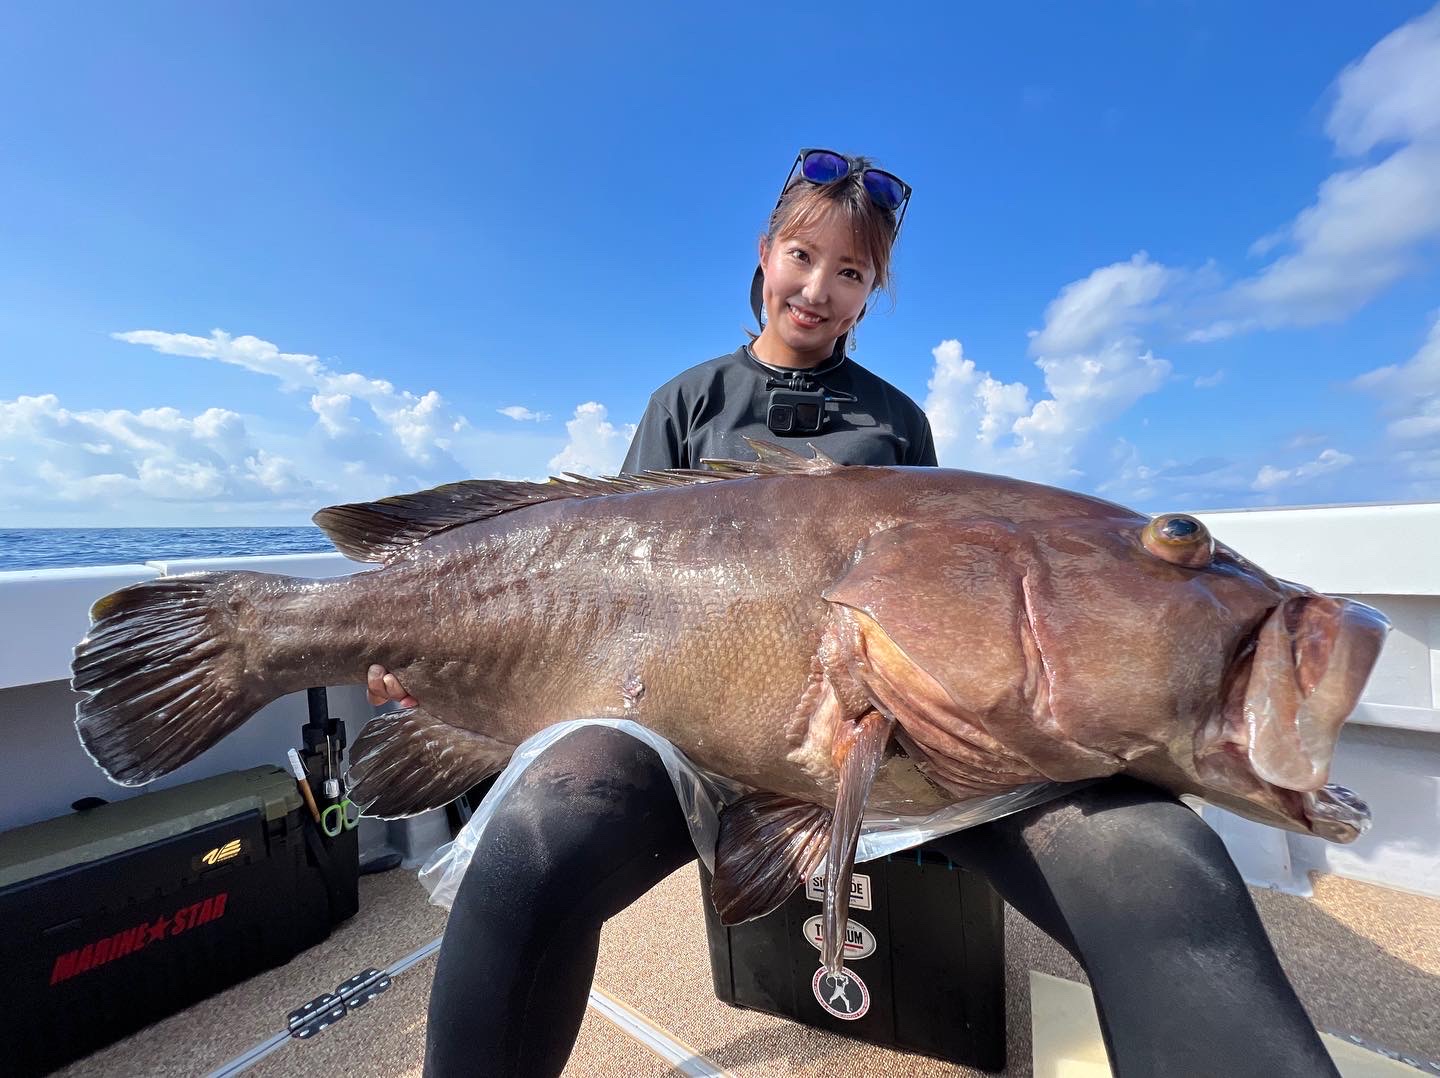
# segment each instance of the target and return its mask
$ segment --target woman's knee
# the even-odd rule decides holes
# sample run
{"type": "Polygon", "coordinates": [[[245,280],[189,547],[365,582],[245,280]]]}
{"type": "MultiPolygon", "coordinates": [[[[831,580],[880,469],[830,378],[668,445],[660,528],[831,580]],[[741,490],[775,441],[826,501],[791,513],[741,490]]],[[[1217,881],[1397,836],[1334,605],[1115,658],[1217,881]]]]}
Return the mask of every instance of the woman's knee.
{"type": "Polygon", "coordinates": [[[645,743],[621,731],[605,726],[582,726],[547,748],[528,766],[494,811],[496,820],[518,816],[588,826],[599,826],[674,802],[673,789],[659,755],[645,743]]]}
{"type": "Polygon", "coordinates": [[[491,811],[484,840],[477,849],[464,881],[474,890],[502,890],[512,896],[524,894],[538,901],[547,889],[576,892],[576,880],[611,871],[635,858],[659,852],[670,859],[692,853],[688,827],[659,754],[638,739],[609,727],[589,726],[576,730],[540,753],[491,811]],[[490,888],[471,880],[480,875],[494,881],[490,888]]]}
{"type": "Polygon", "coordinates": [[[1189,936],[1251,904],[1244,882],[1218,835],[1195,813],[1169,793],[1131,780],[1117,780],[1089,787],[1025,821],[1021,829],[1022,840],[1055,886],[1092,900],[1096,909],[1139,926],[1149,923],[1174,935],[1189,936]]]}

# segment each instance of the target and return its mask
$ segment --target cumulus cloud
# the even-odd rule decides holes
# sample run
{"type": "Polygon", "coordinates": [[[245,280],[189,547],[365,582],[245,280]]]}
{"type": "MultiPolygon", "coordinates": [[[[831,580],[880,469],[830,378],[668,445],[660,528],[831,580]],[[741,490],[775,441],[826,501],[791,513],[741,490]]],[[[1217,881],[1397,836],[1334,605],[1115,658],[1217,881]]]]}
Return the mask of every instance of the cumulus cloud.
{"type": "Polygon", "coordinates": [[[498,413],[506,416],[516,421],[529,421],[540,422],[549,420],[551,417],[548,413],[533,411],[523,406],[508,406],[497,409],[498,413]]]}
{"type": "Polygon", "coordinates": [[[1213,340],[1255,328],[1311,324],[1344,318],[1423,262],[1424,251],[1440,234],[1440,102],[1440,6],[1393,31],[1339,75],[1325,129],[1339,155],[1355,160],[1382,153],[1380,160],[1360,160],[1323,180],[1314,201],[1287,225],[1256,241],[1251,253],[1281,252],[1257,274],[1234,284],[1218,304],[1227,313],[1191,335],[1194,340],[1213,340]]]}
{"type": "Polygon", "coordinates": [[[608,420],[608,409],[602,404],[592,401],[578,405],[573,416],[566,424],[568,440],[564,448],[549,461],[549,468],[554,473],[573,473],[587,475],[609,475],[618,473],[630,441],[636,429],[636,424],[626,424],[618,427],[608,420]]]}
{"type": "Polygon", "coordinates": [[[224,499],[240,503],[268,502],[278,497],[323,498],[331,488],[324,480],[304,478],[292,460],[256,444],[240,414],[215,407],[190,417],[173,408],[73,411],[65,408],[54,394],[0,401],[0,449],[10,461],[0,481],[0,500],[103,506],[135,499],[164,502],[200,502],[224,499]]]}
{"type": "Polygon", "coordinates": [[[1083,351],[1153,317],[1155,301],[1176,276],[1174,272],[1150,260],[1144,252],[1139,252],[1128,261],[1097,269],[1084,279],[1066,285],[1046,309],[1044,328],[1032,335],[1031,351],[1035,354],[1071,354],[1083,351]]]}
{"type": "Polygon", "coordinates": [[[450,436],[465,427],[465,421],[451,412],[439,393],[433,390],[421,393],[398,389],[387,380],[368,377],[359,373],[335,371],[314,355],[282,352],[275,344],[249,335],[236,337],[216,328],[208,338],[155,330],[136,330],[112,334],[114,339],[151,348],[161,353],[222,362],[278,379],[283,390],[311,390],[311,405],[321,430],[335,438],[362,432],[363,426],[353,421],[352,407],[366,407],[383,432],[414,464],[424,467],[454,461],[450,453],[450,436]]]}
{"type": "MultiPolygon", "coordinates": [[[[284,352],[267,340],[215,331],[208,337],[147,329],[115,334],[115,339],[168,354],[230,364],[270,378],[299,415],[244,416],[225,407],[186,411],[172,408],[70,410],[54,393],[0,401],[0,506],[10,519],[28,524],[62,523],[155,524],[302,522],[323,505],[372,499],[468,478],[545,478],[546,464],[586,472],[617,471],[633,427],[610,422],[603,404],[584,403],[567,426],[568,439],[495,419],[493,427],[477,426],[453,409],[437,390],[411,391],[383,379],[337,369],[313,355],[284,352]]],[[[526,409],[518,418],[536,422],[548,416],[526,409]]]]}
{"type": "Polygon", "coordinates": [[[1083,474],[1076,459],[1094,433],[1165,383],[1172,371],[1169,361],[1154,356],[1133,331],[1133,327],[1156,316],[1154,305],[1174,274],[1142,253],[1128,261],[1104,267],[1065,287],[1046,309],[1043,327],[1030,338],[1035,365],[1042,371],[1047,394],[1032,402],[1029,388],[1022,382],[1002,382],[964,356],[959,340],[946,340],[931,351],[935,361],[926,402],[942,465],[1006,472],[1043,481],[1069,483],[1083,474]]]}

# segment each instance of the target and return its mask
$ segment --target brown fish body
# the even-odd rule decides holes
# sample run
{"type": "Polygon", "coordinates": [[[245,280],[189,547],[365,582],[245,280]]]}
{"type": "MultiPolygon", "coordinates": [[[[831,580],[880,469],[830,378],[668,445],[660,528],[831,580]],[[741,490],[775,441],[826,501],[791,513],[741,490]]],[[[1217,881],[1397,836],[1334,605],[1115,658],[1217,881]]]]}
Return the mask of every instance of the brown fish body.
{"type": "Polygon", "coordinates": [[[1340,725],[1355,705],[1389,626],[1375,610],[1274,579],[1218,543],[1190,516],[1147,517],[1095,498],[999,477],[944,470],[844,467],[755,442],[759,463],[715,462],[720,474],[675,473],[546,484],[472,482],[316,514],[341,551],[383,567],[336,580],[312,581],[239,572],[166,578],[123,589],[95,604],[91,633],[76,647],[77,730],[86,749],[116,782],[139,785],[192,759],[275,697],[313,685],[363,681],[370,662],[388,666],[424,707],[375,717],[352,748],[352,798],[377,816],[405,815],[443,805],[501,767],[525,737],[567,718],[628,717],[668,738],[697,764],[756,790],[723,813],[713,898],[730,923],[771,909],[828,855],[824,963],[837,973],[850,866],[865,809],[912,815],[1033,784],[1129,772],[1178,792],[1196,793],[1262,821],[1347,842],[1360,833],[1369,811],[1348,792],[1325,784],[1340,725]]]}
{"type": "Polygon", "coordinates": [[[561,720],[628,717],[669,739],[698,765],[756,790],[723,815],[714,898],[728,921],[768,910],[829,853],[825,964],[835,971],[854,843],[866,808],[912,816],[1039,782],[1081,780],[1125,771],[1181,793],[1195,793],[1264,822],[1345,842],[1359,835],[1369,811],[1347,791],[1325,784],[1339,728],[1358,700],[1389,625],[1375,610],[1273,578],[1212,539],[1190,516],[1147,517],[1095,498],[999,477],[935,469],[841,467],[756,443],[761,463],[718,462],[721,474],[669,473],[559,484],[467,483],[316,515],[342,551],[383,567],[327,582],[237,572],[169,578],[129,587],[95,604],[92,632],[76,649],[77,726],[86,749],[116,782],[139,785],[193,758],[275,697],[313,685],[363,681],[370,662],[392,669],[424,708],[377,716],[353,746],[352,797],[375,815],[404,815],[443,805],[501,766],[524,738],[561,720]]]}
{"type": "MultiPolygon", "coordinates": [[[[1148,518],[1099,499],[999,477],[933,469],[817,468],[800,472],[541,502],[453,527],[402,548],[382,569],[322,583],[260,578],[235,589],[235,616],[244,621],[245,678],[264,677],[275,695],[313,684],[362,680],[369,661],[387,665],[440,723],[495,741],[498,753],[557,721],[592,716],[629,717],[667,737],[702,766],[762,790],[833,804],[836,732],[873,710],[897,720],[900,753],[884,762],[869,800],[871,808],[910,814],[1036,781],[1082,779],[1128,770],[1189,792],[1211,793],[1199,772],[1205,740],[1234,746],[1243,733],[1225,727],[1247,648],[1272,611],[1307,591],[1271,578],[1222,547],[1200,568],[1159,558],[1141,540],[1148,518]]],[[[1273,815],[1275,797],[1266,790],[1265,805],[1241,805],[1273,815]]],[[[1288,826],[1309,826],[1289,804],[1288,826]]]]}

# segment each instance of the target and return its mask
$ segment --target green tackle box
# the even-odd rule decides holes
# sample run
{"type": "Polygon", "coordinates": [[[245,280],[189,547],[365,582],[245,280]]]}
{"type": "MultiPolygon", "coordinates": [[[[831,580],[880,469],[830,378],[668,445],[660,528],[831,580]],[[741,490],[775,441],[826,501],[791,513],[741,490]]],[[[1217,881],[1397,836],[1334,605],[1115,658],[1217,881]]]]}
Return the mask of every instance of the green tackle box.
{"type": "Polygon", "coordinates": [[[358,843],[353,829],[334,839],[323,837],[309,815],[293,776],[275,766],[260,766],[110,803],[0,834],[0,966],[5,972],[0,987],[0,1058],[6,1075],[43,1074],[289,958],[327,937],[332,927],[358,909],[358,843]]]}

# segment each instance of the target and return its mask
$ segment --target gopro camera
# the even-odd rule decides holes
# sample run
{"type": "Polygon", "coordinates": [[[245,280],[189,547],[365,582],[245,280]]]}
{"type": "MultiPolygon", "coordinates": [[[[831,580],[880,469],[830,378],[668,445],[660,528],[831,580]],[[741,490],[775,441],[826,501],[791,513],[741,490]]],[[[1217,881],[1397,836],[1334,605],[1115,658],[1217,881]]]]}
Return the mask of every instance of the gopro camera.
{"type": "Polygon", "coordinates": [[[769,380],[766,387],[771,389],[767,411],[767,427],[772,433],[792,435],[814,434],[820,431],[825,421],[826,392],[807,379],[769,380]]]}
{"type": "Polygon", "coordinates": [[[765,425],[778,435],[814,435],[825,423],[825,389],[776,389],[770,391],[770,405],[765,413],[765,425]]]}

